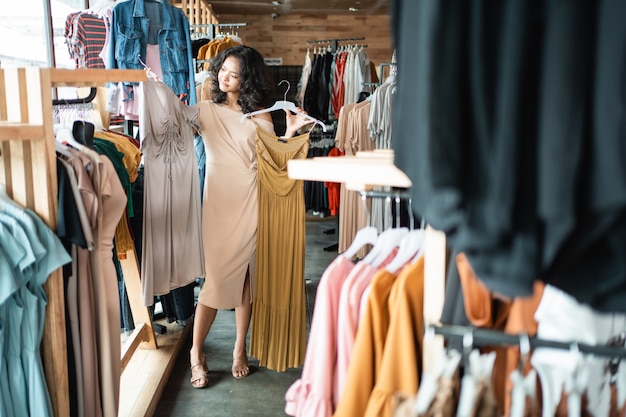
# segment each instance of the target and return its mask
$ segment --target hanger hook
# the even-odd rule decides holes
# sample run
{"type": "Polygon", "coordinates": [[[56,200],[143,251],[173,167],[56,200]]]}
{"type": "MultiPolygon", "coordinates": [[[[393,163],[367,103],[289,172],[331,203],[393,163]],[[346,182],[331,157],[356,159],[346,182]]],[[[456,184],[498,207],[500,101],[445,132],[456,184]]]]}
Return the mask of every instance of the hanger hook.
{"type": "Polygon", "coordinates": [[[520,362],[519,360],[519,372],[523,375],[528,361],[531,349],[531,344],[530,339],[527,333],[520,333],[519,336],[520,362]]]}
{"type": "Polygon", "coordinates": [[[436,328],[432,325],[429,325],[426,329],[423,337],[423,341],[430,341],[434,340],[436,334],[435,329],[436,328]]]}
{"type": "Polygon", "coordinates": [[[410,196],[408,199],[408,209],[410,221],[410,229],[413,230],[414,230],[415,224],[414,214],[412,208],[412,199],[410,196]]]}
{"type": "Polygon", "coordinates": [[[400,228],[401,226],[401,215],[400,210],[401,204],[401,200],[400,196],[397,195],[395,199],[396,217],[396,228],[400,228]]]}
{"type": "Polygon", "coordinates": [[[290,89],[290,82],[287,80],[281,80],[278,85],[279,87],[283,82],[287,83],[287,89],[284,94],[284,101],[287,101],[287,94],[290,89]]]}
{"type": "Polygon", "coordinates": [[[469,354],[473,347],[474,341],[473,329],[468,329],[464,335],[463,336],[462,340],[463,350],[465,354],[469,354]]]}
{"type": "Polygon", "coordinates": [[[473,349],[474,341],[474,336],[473,329],[469,328],[463,335],[462,340],[462,354],[464,365],[466,372],[469,372],[470,362],[470,355],[473,349]]]}
{"type": "Polygon", "coordinates": [[[366,198],[367,198],[365,194],[361,194],[361,201],[366,212],[366,223],[369,227],[371,224],[371,218],[369,208],[368,209],[366,198]]]}

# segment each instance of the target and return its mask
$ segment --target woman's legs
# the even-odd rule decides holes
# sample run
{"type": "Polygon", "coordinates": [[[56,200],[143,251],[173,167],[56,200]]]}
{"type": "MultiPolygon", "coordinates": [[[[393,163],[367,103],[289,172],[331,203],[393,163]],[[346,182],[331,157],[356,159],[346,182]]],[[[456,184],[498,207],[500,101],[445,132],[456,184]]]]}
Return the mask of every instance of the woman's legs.
{"type": "Polygon", "coordinates": [[[197,388],[201,388],[207,385],[208,381],[206,374],[208,370],[205,365],[205,357],[203,351],[203,345],[216,316],[217,310],[199,303],[197,303],[193,324],[192,345],[190,352],[190,359],[192,375],[191,380],[192,385],[197,388]]]}
{"type": "Polygon", "coordinates": [[[233,352],[233,365],[231,370],[234,378],[243,378],[249,374],[249,370],[247,356],[246,339],[251,319],[252,309],[251,301],[250,280],[248,272],[245,277],[241,304],[235,308],[236,328],[236,339],[233,352]]]}

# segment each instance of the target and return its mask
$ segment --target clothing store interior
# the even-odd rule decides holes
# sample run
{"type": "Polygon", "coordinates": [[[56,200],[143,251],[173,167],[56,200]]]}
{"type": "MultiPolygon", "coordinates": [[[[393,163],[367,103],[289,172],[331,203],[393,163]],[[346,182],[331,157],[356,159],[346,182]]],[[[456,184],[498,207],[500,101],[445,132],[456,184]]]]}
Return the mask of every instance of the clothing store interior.
{"type": "MultiPolygon", "coordinates": [[[[0,355],[0,417],[47,416],[236,416],[379,417],[383,416],[530,417],[626,417],[626,291],[626,87],[626,1],[338,0],[22,0],[0,10],[0,355]],[[222,70],[236,60],[211,65],[242,45],[260,53],[272,92],[255,105],[218,101],[222,70]],[[227,282],[236,289],[234,305],[216,291],[227,282]],[[290,115],[309,122],[289,137],[290,115]],[[217,311],[207,325],[206,311],[217,311]]],[[[230,82],[242,98],[251,71],[243,66],[230,82]]]]}

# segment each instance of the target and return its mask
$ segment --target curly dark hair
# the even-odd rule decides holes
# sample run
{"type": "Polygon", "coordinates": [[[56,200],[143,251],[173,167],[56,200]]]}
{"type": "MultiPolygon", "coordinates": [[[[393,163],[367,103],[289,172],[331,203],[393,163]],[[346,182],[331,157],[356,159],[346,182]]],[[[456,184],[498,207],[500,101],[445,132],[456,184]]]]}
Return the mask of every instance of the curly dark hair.
{"type": "Polygon", "coordinates": [[[255,111],[263,108],[267,108],[273,94],[273,84],[270,79],[268,69],[261,54],[253,48],[242,45],[237,45],[229,48],[223,51],[212,59],[210,65],[210,71],[212,79],[211,84],[211,99],[217,103],[223,103],[226,99],[226,94],[219,89],[218,73],[226,58],[232,56],[238,59],[240,63],[240,71],[239,75],[240,91],[238,102],[244,113],[255,111]]]}

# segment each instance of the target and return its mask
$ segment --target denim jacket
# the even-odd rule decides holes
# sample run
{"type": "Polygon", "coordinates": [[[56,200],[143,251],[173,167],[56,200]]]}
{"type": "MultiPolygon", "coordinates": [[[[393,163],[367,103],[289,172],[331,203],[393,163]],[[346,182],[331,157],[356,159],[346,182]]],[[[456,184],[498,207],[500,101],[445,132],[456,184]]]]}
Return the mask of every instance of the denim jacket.
{"type": "Polygon", "coordinates": [[[161,8],[160,13],[150,12],[156,9],[145,7],[145,0],[128,0],[116,4],[112,11],[109,46],[106,67],[124,69],[144,69],[139,57],[145,62],[146,50],[146,45],[158,43],[163,82],[171,88],[177,95],[186,94],[188,105],[196,104],[195,76],[188,20],[182,11],[164,0],[160,4],[161,8]],[[153,32],[148,32],[151,27],[153,32]]]}

